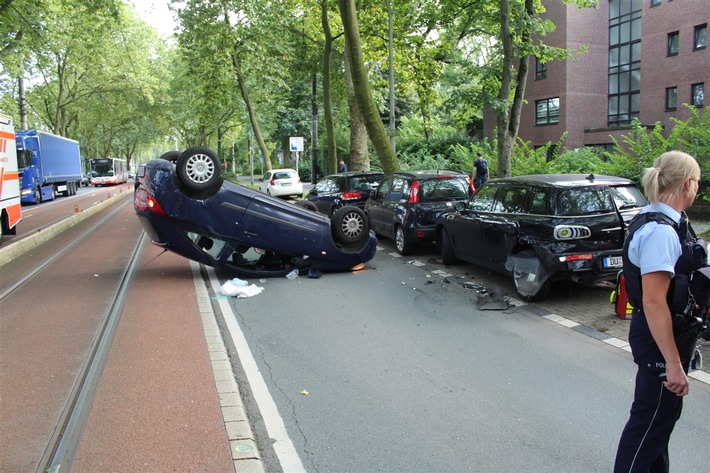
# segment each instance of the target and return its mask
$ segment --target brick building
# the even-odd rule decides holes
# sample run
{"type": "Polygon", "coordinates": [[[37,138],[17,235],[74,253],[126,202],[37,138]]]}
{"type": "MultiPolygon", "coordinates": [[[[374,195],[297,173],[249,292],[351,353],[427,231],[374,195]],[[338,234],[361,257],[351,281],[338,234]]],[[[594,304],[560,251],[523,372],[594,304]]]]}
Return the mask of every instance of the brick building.
{"type": "MultiPolygon", "coordinates": [[[[638,118],[642,124],[652,126],[659,121],[668,129],[672,126],[671,117],[686,120],[690,114],[683,104],[688,103],[703,107],[707,105],[705,87],[710,84],[710,51],[707,47],[707,28],[710,18],[710,0],[600,0],[597,9],[581,9],[558,0],[543,0],[548,12],[544,14],[558,26],[555,32],[547,36],[545,43],[577,51],[583,44],[588,49],[577,60],[553,61],[543,64],[535,59],[531,60],[519,136],[536,147],[557,142],[566,130],[568,134],[565,145],[569,150],[588,146],[609,146],[612,142],[610,134],[618,138],[628,130],[628,125],[633,118],[638,118]]],[[[487,119],[486,135],[492,136],[495,122],[487,119]]]]}

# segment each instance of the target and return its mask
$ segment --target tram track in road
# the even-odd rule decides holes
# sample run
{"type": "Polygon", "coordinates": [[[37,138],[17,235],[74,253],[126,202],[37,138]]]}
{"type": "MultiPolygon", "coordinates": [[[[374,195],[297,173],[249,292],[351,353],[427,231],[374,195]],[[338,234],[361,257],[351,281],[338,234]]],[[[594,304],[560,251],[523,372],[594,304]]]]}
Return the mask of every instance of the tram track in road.
{"type": "Polygon", "coordinates": [[[38,473],[48,472],[53,473],[58,473],[63,466],[66,471],[81,438],[82,432],[91,407],[94,395],[103,370],[120,317],[129,287],[135,273],[147,235],[143,232],[134,250],[130,261],[123,275],[106,313],[104,320],[90,349],[89,354],[72,389],[71,393],[54,434],[37,469],[38,473]]]}
{"type": "Polygon", "coordinates": [[[91,235],[94,231],[126,207],[130,202],[126,202],[113,211],[65,245],[62,249],[40,263],[10,286],[0,292],[0,302],[2,300],[37,274],[46,267],[87,237],[91,235]]]}
{"type": "Polygon", "coordinates": [[[130,202],[113,201],[120,204],[93,214],[8,264],[3,265],[0,291],[0,323],[2,330],[0,348],[0,381],[3,386],[0,414],[4,424],[0,427],[0,471],[22,471],[55,472],[68,470],[89,412],[121,315],[122,309],[147,238],[134,215],[130,202]]]}

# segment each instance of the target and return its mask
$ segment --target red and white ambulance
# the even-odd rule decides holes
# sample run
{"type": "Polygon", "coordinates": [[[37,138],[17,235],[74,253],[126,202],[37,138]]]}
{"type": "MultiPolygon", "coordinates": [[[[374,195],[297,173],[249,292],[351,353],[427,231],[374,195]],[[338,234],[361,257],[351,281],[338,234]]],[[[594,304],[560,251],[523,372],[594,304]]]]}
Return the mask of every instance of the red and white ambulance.
{"type": "Polygon", "coordinates": [[[16,234],[16,225],[21,220],[22,216],[20,196],[20,188],[15,136],[13,122],[11,118],[0,113],[0,241],[5,234],[16,234]]]}

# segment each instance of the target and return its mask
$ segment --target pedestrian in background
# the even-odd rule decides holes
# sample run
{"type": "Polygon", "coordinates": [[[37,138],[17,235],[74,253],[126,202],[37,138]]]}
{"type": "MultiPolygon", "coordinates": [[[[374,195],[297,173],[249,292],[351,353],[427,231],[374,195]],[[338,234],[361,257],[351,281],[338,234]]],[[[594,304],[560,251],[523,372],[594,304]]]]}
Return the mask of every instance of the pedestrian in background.
{"type": "Polygon", "coordinates": [[[474,183],[476,192],[481,188],[488,179],[488,163],[486,159],[482,155],[479,151],[477,154],[477,158],[474,163],[474,183]]]}
{"type": "Polygon", "coordinates": [[[683,398],[689,390],[687,349],[679,350],[674,337],[673,315],[683,311],[688,302],[689,285],[687,276],[695,269],[694,256],[695,236],[683,212],[694,203],[701,171],[697,162],[691,155],[677,151],[670,151],[659,156],[643,174],[642,183],[650,203],[632,220],[623,253],[623,268],[629,301],[634,308],[630,325],[629,342],[637,369],[634,397],[629,419],[620,438],[614,469],[614,473],[651,472],[669,472],[668,445],[673,428],[681,413],[683,398]]]}
{"type": "Polygon", "coordinates": [[[348,169],[346,163],[342,160],[340,160],[338,164],[338,173],[340,173],[347,172],[348,169]]]}

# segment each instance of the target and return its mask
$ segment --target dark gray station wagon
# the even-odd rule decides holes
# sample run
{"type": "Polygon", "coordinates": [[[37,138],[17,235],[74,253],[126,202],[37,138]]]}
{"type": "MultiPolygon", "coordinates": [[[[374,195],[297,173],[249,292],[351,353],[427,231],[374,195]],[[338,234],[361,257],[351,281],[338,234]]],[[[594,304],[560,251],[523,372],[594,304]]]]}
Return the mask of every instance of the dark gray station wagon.
{"type": "Polygon", "coordinates": [[[583,284],[614,279],[622,266],[621,254],[628,222],[648,202],[632,181],[622,178],[596,175],[566,174],[561,175],[531,175],[489,180],[466,204],[457,204],[456,211],[441,215],[436,221],[436,242],[442,253],[444,264],[453,264],[460,260],[478,265],[500,273],[511,275],[519,295],[526,300],[540,300],[548,297],[552,281],[569,280],[583,284]]]}

